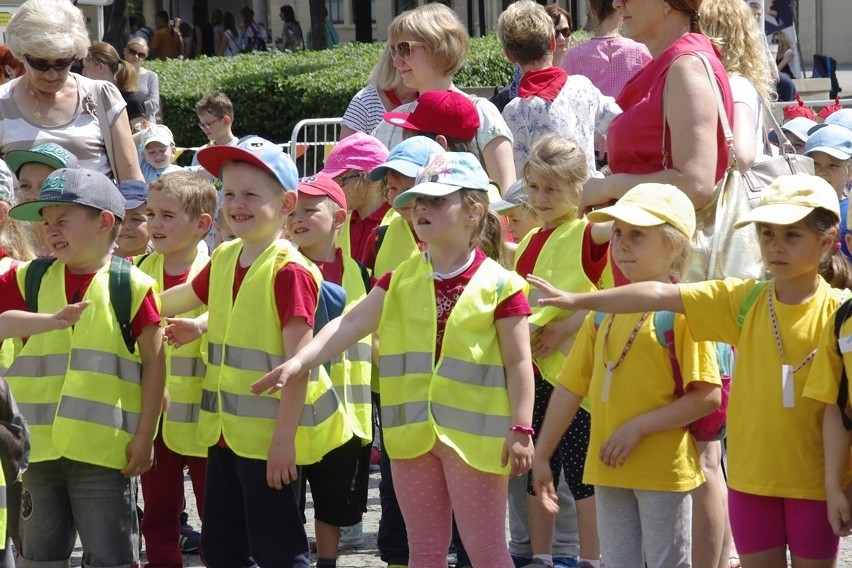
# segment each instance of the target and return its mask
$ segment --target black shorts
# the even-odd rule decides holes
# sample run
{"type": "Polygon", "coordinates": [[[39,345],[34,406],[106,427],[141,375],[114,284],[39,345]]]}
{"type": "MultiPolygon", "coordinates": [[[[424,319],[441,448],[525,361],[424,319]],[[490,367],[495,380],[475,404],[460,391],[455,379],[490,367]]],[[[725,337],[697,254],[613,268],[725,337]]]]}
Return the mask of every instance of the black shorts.
{"type": "MultiPolygon", "coordinates": [[[[589,412],[580,407],[571,424],[562,437],[550,461],[555,487],[560,477],[560,472],[563,473],[575,500],[580,500],[594,495],[594,486],[582,483],[585,460],[589,444],[591,418],[589,412]]],[[[537,440],[554,387],[540,375],[536,374],[535,379],[535,398],[534,403],[533,426],[535,431],[534,442],[537,440]]],[[[532,485],[532,474],[528,473],[527,491],[531,495],[535,495],[532,485]]]]}
{"type": "Polygon", "coordinates": [[[302,467],[302,475],[310,485],[315,519],[333,526],[350,526],[362,521],[361,505],[358,493],[357,471],[362,449],[360,437],[353,436],[349,441],[325,455],[320,462],[302,467]]]}

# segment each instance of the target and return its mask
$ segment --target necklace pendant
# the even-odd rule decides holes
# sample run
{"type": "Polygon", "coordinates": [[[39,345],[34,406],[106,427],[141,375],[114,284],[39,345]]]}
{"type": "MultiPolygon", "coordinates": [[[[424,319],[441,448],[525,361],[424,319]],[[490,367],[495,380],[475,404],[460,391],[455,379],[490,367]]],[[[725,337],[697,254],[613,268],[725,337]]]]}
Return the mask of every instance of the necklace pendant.
{"type": "Polygon", "coordinates": [[[42,118],[41,112],[37,110],[33,113],[33,117],[37,120],[41,120],[42,118]]]}

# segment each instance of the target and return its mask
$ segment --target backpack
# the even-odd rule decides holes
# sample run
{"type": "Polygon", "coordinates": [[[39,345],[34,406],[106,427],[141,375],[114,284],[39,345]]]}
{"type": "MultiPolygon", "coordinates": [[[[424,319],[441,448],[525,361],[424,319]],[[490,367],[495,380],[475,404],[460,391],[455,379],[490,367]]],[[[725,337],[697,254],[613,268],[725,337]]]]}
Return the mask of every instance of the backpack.
{"type": "MultiPolygon", "coordinates": [[[[847,412],[847,408],[849,404],[848,390],[849,382],[844,364],[841,375],[838,395],[836,403],[840,409],[844,428],[848,431],[852,431],[852,419],[847,412]]],[[[852,315],[852,298],[844,302],[838,309],[835,314],[834,323],[834,332],[838,354],[842,357],[843,353],[841,352],[839,343],[842,324],[852,315]]]]}
{"type": "Polygon", "coordinates": [[[26,421],[20,412],[12,394],[5,379],[0,378],[0,461],[7,486],[18,480],[20,476],[28,467],[30,450],[30,439],[26,421]]]}
{"type": "MultiPolygon", "coordinates": [[[[690,433],[697,441],[712,441],[724,439],[726,432],[726,416],[728,404],[733,363],[733,349],[728,345],[721,343],[715,343],[717,361],[719,368],[722,385],[721,390],[722,400],[720,406],[711,413],[696,420],[687,426],[690,433]]],[[[682,397],[685,393],[682,373],[677,359],[673,326],[675,313],[668,311],[656,311],[653,319],[657,339],[661,346],[666,349],[670,360],[674,382],[674,392],[678,398],[682,397]]],[[[596,312],[594,317],[596,329],[600,327],[607,313],[603,312],[596,312]]]]}
{"type": "MultiPolygon", "coordinates": [[[[131,322],[131,291],[130,284],[131,262],[121,257],[113,256],[110,263],[109,274],[109,288],[110,302],[119,325],[126,347],[131,354],[135,352],[136,342],[132,335],[131,322]]],[[[32,261],[27,269],[25,277],[24,297],[30,312],[38,312],[38,298],[41,285],[44,275],[51,265],[55,262],[56,258],[39,258],[32,261]]]]}
{"type": "Polygon", "coordinates": [[[254,25],[250,23],[249,28],[252,32],[251,36],[246,37],[245,47],[243,49],[243,53],[255,51],[267,51],[267,44],[261,34],[261,31],[254,25]]]}

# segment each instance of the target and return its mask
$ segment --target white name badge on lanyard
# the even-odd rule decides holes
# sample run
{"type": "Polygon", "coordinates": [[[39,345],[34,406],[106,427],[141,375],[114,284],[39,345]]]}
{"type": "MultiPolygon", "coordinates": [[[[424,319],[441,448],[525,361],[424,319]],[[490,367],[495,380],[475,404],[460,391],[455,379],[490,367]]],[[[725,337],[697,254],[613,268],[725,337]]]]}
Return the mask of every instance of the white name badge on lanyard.
{"type": "Polygon", "coordinates": [[[794,377],[793,366],[784,364],[782,368],[781,376],[783,405],[784,408],[794,408],[794,403],[795,392],[794,389],[794,377]]]}
{"type": "Polygon", "coordinates": [[[840,352],[844,354],[852,351],[852,335],[849,336],[838,338],[838,344],[840,352]]]}

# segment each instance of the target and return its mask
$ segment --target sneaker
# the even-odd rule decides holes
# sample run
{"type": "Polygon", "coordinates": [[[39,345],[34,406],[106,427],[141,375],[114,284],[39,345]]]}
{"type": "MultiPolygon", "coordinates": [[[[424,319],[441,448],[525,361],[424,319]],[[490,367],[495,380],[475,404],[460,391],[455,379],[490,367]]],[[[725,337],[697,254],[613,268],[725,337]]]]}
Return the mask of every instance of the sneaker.
{"type": "Polygon", "coordinates": [[[201,533],[195,530],[191,525],[183,524],[180,530],[179,545],[181,552],[186,554],[197,553],[199,552],[201,540],[201,533]]]}
{"type": "Polygon", "coordinates": [[[370,471],[379,471],[380,467],[379,464],[381,455],[381,451],[377,446],[372,446],[371,450],[370,465],[370,471]]]}
{"type": "Polygon", "coordinates": [[[338,550],[345,550],[359,548],[365,541],[362,530],[362,523],[360,522],[356,524],[348,527],[341,527],[338,545],[338,550]]]}

